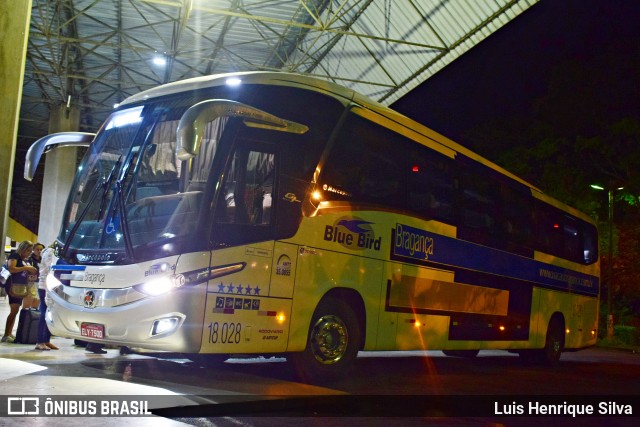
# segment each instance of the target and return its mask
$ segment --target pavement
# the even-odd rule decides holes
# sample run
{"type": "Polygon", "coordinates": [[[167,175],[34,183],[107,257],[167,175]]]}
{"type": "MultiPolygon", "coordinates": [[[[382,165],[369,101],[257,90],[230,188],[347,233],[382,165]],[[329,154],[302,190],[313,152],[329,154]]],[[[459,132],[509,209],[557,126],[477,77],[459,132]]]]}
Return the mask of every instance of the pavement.
{"type": "MultiPolygon", "coordinates": [[[[190,362],[179,354],[151,352],[138,349],[132,354],[120,355],[120,348],[106,348],[107,354],[94,354],[74,344],[74,340],[55,336],[51,340],[60,350],[38,351],[33,344],[0,343],[0,426],[28,425],[67,426],[120,426],[125,425],[162,427],[185,426],[185,423],[149,414],[126,417],[117,416],[122,405],[143,401],[147,410],[170,408],[184,408],[190,413],[190,406],[226,403],[233,405],[280,395],[289,396],[342,394],[338,391],[299,383],[259,377],[246,373],[238,373],[230,369],[205,374],[202,378],[183,378],[184,372],[179,366],[190,366],[190,362]],[[85,405],[90,402],[100,410],[105,402],[114,402],[121,406],[107,416],[67,416],[70,404],[85,405]],[[27,405],[33,405],[33,401],[39,403],[38,416],[15,414],[27,405]],[[55,408],[56,404],[63,405],[54,418],[47,409],[55,408]]],[[[0,298],[0,331],[4,332],[9,307],[8,298],[0,298]]],[[[217,419],[215,425],[238,425],[237,421],[223,417],[217,419]]],[[[283,425],[273,420],[267,420],[267,425],[283,425]]],[[[17,331],[17,320],[13,332],[17,331]]]]}
{"type": "MultiPolygon", "coordinates": [[[[73,367],[99,359],[103,363],[121,357],[119,349],[107,349],[107,354],[95,354],[87,352],[83,347],[76,346],[72,339],[52,337],[51,342],[57,346],[60,350],[40,351],[35,349],[35,344],[0,343],[0,426],[9,426],[27,424],[52,426],[56,425],[75,426],[86,425],[89,419],[92,426],[116,426],[126,425],[164,427],[169,426],[181,426],[185,424],[153,415],[138,417],[51,417],[41,416],[44,412],[43,404],[48,396],[55,400],[77,400],[97,398],[104,399],[110,396],[117,400],[124,396],[133,399],[143,397],[149,401],[147,405],[149,410],[159,407],[185,406],[197,404],[188,396],[160,387],[132,383],[127,381],[126,374],[119,380],[87,376],[81,370],[73,367]],[[7,416],[10,409],[20,398],[26,401],[32,396],[38,396],[40,401],[39,416],[7,416]],[[56,373],[67,372],[73,375],[51,375],[49,371],[55,369],[56,373]],[[69,367],[60,369],[61,364],[69,367]]],[[[4,331],[9,310],[8,298],[0,296],[0,331],[4,331]]],[[[146,357],[142,355],[128,355],[127,358],[146,357]]],[[[13,335],[18,323],[16,318],[13,335]]]]}

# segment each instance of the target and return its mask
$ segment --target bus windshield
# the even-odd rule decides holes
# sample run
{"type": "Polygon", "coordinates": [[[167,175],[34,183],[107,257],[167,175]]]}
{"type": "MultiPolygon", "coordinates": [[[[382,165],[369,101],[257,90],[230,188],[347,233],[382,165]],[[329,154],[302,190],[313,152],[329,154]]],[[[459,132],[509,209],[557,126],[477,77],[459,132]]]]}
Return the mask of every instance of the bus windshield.
{"type": "Polygon", "coordinates": [[[85,254],[78,257],[78,261],[114,261],[104,253],[109,252],[114,257],[138,258],[142,246],[165,245],[196,231],[197,217],[205,186],[226,120],[221,118],[207,124],[198,156],[183,164],[176,156],[176,131],[180,117],[189,105],[181,106],[168,103],[134,107],[113,113],[92,144],[79,169],[64,216],[64,221],[59,240],[65,242],[68,250],[94,253],[94,259],[85,254]],[[103,255],[95,257],[95,251],[100,251],[103,255]]]}
{"type": "Polygon", "coordinates": [[[272,151],[254,151],[257,142],[277,146],[288,159],[282,175],[308,183],[322,149],[343,106],[322,95],[290,88],[247,85],[240,90],[218,87],[197,93],[177,94],[122,107],[110,116],[99,131],[80,164],[68,199],[58,240],[64,244],[63,257],[72,263],[91,264],[129,264],[207,248],[207,242],[200,237],[210,235],[208,228],[215,219],[211,208],[216,192],[226,191],[235,195],[236,201],[227,201],[226,215],[232,210],[239,216],[245,200],[253,194],[252,182],[247,177],[237,189],[230,175],[223,185],[223,168],[230,167],[228,173],[245,174],[255,173],[253,179],[258,179],[259,166],[273,163],[272,151]],[[242,167],[227,162],[232,150],[240,141],[245,141],[247,157],[242,167]]]}

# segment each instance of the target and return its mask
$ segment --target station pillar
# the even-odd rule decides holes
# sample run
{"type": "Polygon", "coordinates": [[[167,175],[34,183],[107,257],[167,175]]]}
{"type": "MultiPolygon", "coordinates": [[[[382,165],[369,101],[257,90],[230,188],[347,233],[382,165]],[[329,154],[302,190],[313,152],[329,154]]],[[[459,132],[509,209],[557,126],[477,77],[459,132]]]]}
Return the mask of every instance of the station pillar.
{"type": "MultiPolygon", "coordinates": [[[[7,231],[8,215],[11,197],[12,179],[16,152],[18,125],[23,83],[32,4],[31,0],[22,1],[0,1],[0,66],[0,241],[3,248],[7,231]]],[[[4,258],[4,250],[0,250],[0,258],[4,258]]]]}
{"type": "MultiPolygon", "coordinates": [[[[63,147],[51,151],[44,156],[44,173],[40,211],[38,235],[38,240],[46,246],[52,243],[58,235],[62,221],[63,212],[77,167],[78,147],[63,147]]],[[[51,109],[49,124],[49,134],[59,132],[78,131],[80,126],[80,110],[73,106],[60,105],[51,109]]]]}

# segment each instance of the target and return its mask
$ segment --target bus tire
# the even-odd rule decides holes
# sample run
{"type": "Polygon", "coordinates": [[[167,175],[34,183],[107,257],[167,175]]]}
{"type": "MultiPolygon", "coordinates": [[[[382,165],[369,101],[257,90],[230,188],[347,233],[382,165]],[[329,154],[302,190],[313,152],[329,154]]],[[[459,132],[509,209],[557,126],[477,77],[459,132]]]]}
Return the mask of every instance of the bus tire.
{"type": "Polygon", "coordinates": [[[479,354],[479,350],[442,350],[443,353],[447,356],[451,357],[466,358],[470,359],[474,358],[479,354]]]}
{"type": "Polygon", "coordinates": [[[545,342],[545,347],[540,352],[538,357],[543,364],[551,366],[557,366],[560,360],[561,354],[564,349],[564,339],[565,335],[563,322],[560,316],[553,316],[548,327],[545,342]]]}
{"type": "Polygon", "coordinates": [[[536,350],[525,350],[520,352],[520,356],[526,358],[524,360],[552,367],[558,366],[561,354],[564,349],[564,323],[560,315],[554,315],[551,319],[549,323],[545,339],[545,345],[542,349],[536,350]]]}
{"type": "Polygon", "coordinates": [[[332,381],[344,374],[349,367],[354,362],[361,347],[361,331],[360,324],[356,315],[352,309],[346,302],[333,298],[326,298],[319,304],[314,313],[309,331],[305,351],[292,354],[292,360],[297,374],[303,381],[315,383],[324,383],[332,381]]]}

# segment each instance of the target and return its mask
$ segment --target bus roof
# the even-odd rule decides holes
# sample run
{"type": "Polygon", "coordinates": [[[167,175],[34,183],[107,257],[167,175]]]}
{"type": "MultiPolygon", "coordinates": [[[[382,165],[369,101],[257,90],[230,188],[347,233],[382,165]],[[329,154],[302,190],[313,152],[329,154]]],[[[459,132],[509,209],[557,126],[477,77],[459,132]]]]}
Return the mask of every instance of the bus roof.
{"type": "Polygon", "coordinates": [[[243,72],[220,74],[199,77],[173,82],[144,91],[126,98],[120,105],[125,105],[167,95],[201,89],[231,84],[230,79],[234,78],[239,79],[244,84],[278,85],[303,87],[312,90],[326,93],[345,102],[361,99],[371,103],[378,103],[368,99],[352,90],[331,82],[312,77],[299,74],[282,72],[256,72],[243,72]]]}
{"type": "Polygon", "coordinates": [[[589,216],[545,194],[541,190],[503,168],[474,152],[431,129],[351,89],[322,79],[294,73],[250,71],[243,72],[220,74],[199,77],[173,82],[144,91],[126,98],[120,105],[122,106],[174,94],[230,84],[232,78],[240,79],[241,84],[254,84],[296,87],[324,93],[338,100],[345,105],[353,103],[370,110],[421,134],[425,137],[443,146],[478,162],[530,188],[534,196],[585,220],[594,222],[589,216]]]}

